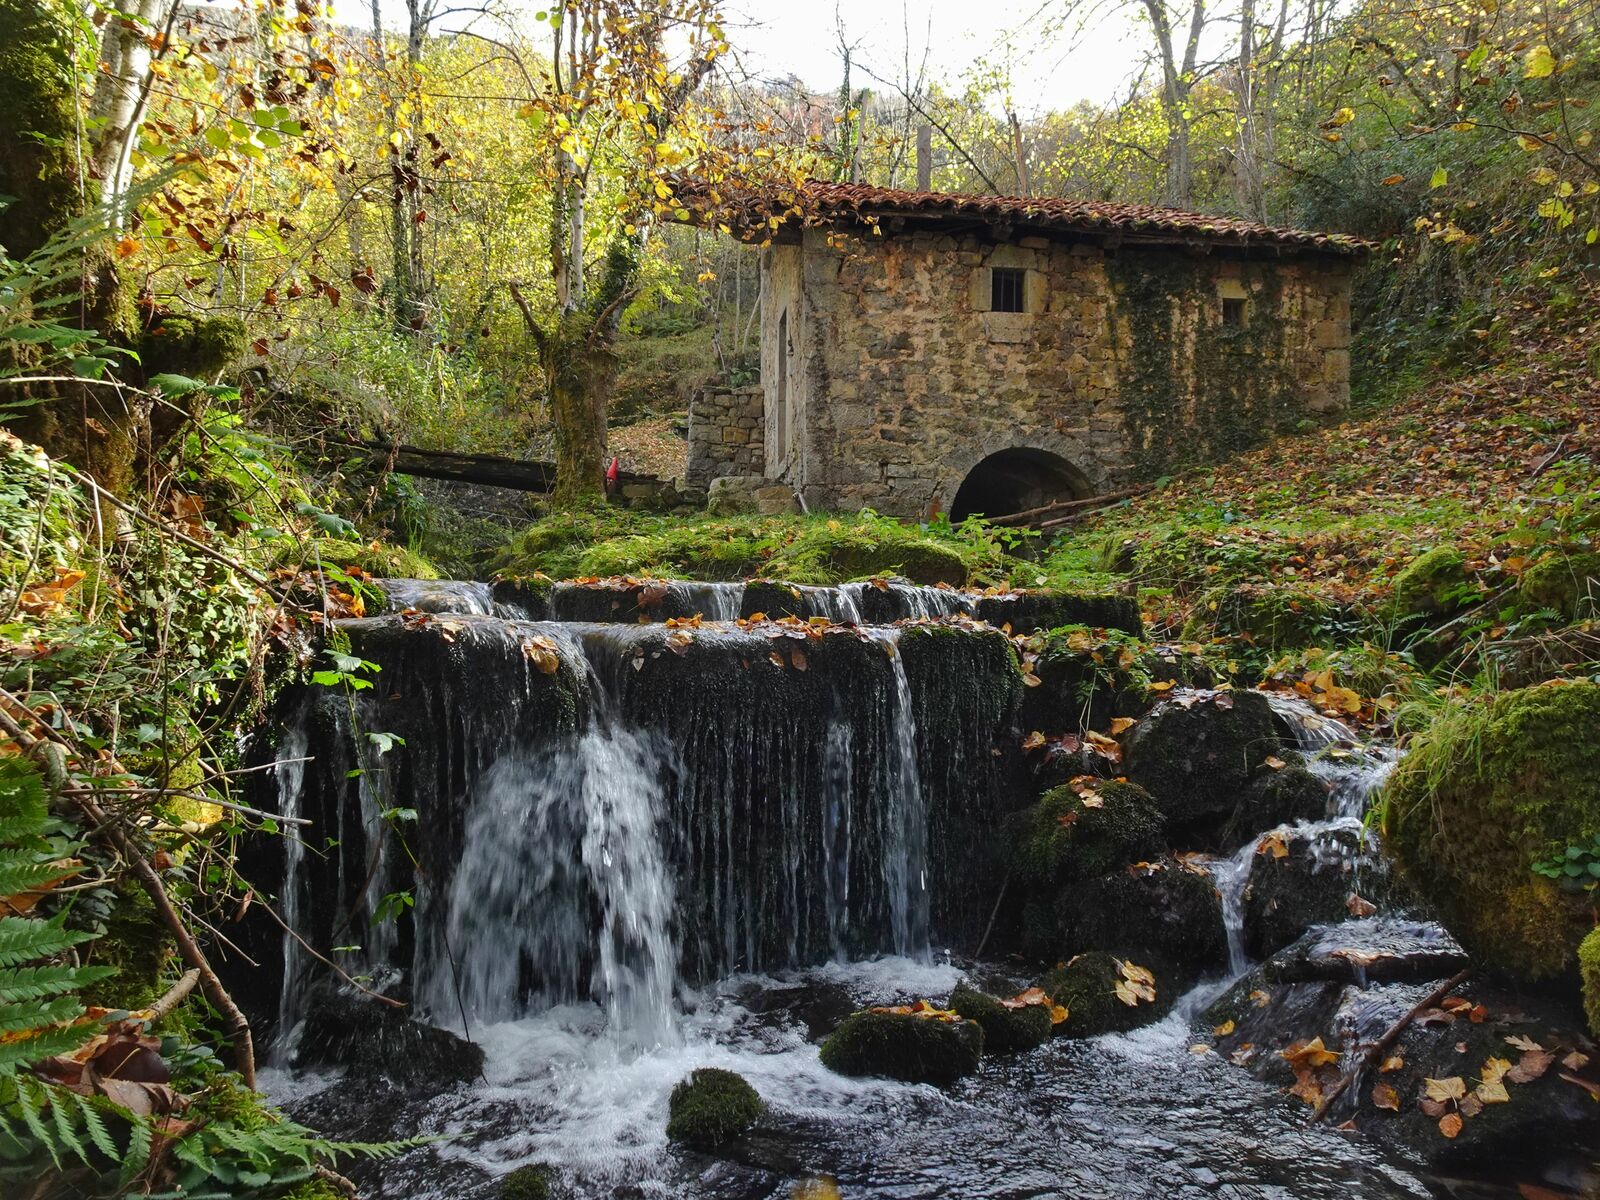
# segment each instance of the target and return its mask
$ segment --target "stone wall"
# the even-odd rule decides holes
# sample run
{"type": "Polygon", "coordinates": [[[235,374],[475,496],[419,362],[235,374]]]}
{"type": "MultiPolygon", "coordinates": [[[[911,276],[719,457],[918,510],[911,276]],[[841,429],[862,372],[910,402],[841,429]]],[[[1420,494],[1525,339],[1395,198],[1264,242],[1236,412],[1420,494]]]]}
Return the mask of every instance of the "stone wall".
{"type": "Polygon", "coordinates": [[[762,475],[766,473],[764,395],[761,384],[734,388],[706,387],[693,397],[690,406],[686,480],[692,486],[704,489],[713,479],[727,476],[762,475]]]}
{"type": "Polygon", "coordinates": [[[802,244],[772,246],[763,260],[763,377],[768,445],[774,445],[780,411],[789,423],[786,456],[769,455],[766,472],[800,490],[811,508],[870,508],[908,517],[946,510],[972,467],[996,452],[1022,447],[1060,457],[1090,491],[1102,491],[1226,456],[1300,424],[1337,413],[1348,400],[1351,262],[1326,254],[1257,258],[1214,247],[1207,251],[1167,246],[1105,248],[1081,239],[1026,237],[1000,244],[979,234],[905,233],[851,240],[808,229],[802,244]],[[1016,267],[1025,271],[1023,312],[989,312],[991,268],[1016,267]],[[1243,325],[1225,324],[1223,300],[1244,301],[1243,325]],[[787,402],[776,401],[781,376],[787,402]]]}

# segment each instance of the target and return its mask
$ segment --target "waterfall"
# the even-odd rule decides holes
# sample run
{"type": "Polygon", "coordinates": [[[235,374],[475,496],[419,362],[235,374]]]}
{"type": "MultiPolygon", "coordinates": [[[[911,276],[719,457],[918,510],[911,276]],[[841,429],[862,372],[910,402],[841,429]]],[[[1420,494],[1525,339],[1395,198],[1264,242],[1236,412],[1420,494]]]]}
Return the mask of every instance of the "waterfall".
{"type": "Polygon", "coordinates": [[[1230,978],[1238,978],[1251,966],[1244,944],[1243,903],[1262,837],[1274,833],[1305,838],[1318,870],[1356,868],[1374,856],[1373,833],[1365,827],[1364,817],[1373,795],[1380,789],[1400,758],[1394,746],[1366,741],[1342,721],[1319,712],[1301,698],[1277,693],[1266,693],[1271,709],[1292,731],[1307,770],[1329,787],[1328,809],[1323,818],[1258,832],[1232,854],[1212,860],[1210,867],[1220,897],[1228,947],[1230,978]],[[1354,850],[1339,835],[1352,834],[1354,850]]]}
{"type": "MultiPolygon", "coordinates": [[[[278,799],[277,812],[288,821],[282,835],[284,851],[283,882],[280,915],[288,929],[298,931],[302,926],[302,879],[306,847],[296,823],[301,817],[301,803],[309,738],[302,720],[295,720],[288,726],[276,752],[271,773],[278,799]]],[[[278,1008],[278,1027],[285,1039],[292,1037],[302,1015],[297,1004],[303,992],[299,982],[304,965],[304,948],[298,940],[286,933],[282,940],[283,983],[278,1008]]]]}
{"type": "MultiPolygon", "coordinates": [[[[1002,790],[992,748],[1010,724],[1018,686],[1010,645],[998,631],[909,625],[819,628],[798,622],[714,623],[691,629],[662,624],[533,622],[469,614],[411,615],[340,622],[353,653],[381,665],[374,687],[354,694],[312,686],[285,700],[284,758],[314,756],[312,771],[277,770],[277,811],[313,820],[315,856],[294,845],[281,853],[279,893],[291,928],[321,950],[341,946],[340,965],[352,975],[388,980],[424,1020],[476,1029],[568,1004],[596,1004],[616,1045],[630,1053],[674,1040],[677,992],[727,976],[891,953],[926,962],[935,938],[969,935],[950,915],[978,885],[1002,790]],[[382,915],[385,895],[412,898],[382,915]],[[980,685],[946,695],[955,678],[980,685]]],[[[308,973],[292,941],[284,943],[281,1023],[293,1022],[308,973]]],[[[733,605],[731,588],[686,591],[675,603],[733,605]]]]}

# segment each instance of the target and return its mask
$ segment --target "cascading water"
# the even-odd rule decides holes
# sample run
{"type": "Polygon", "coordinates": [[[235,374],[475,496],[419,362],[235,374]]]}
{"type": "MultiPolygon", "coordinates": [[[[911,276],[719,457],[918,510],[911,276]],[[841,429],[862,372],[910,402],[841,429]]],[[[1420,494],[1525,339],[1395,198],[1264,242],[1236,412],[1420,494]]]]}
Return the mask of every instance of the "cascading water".
{"type": "MultiPolygon", "coordinates": [[[[372,689],[311,695],[289,713],[273,779],[282,813],[315,822],[281,860],[280,911],[312,945],[363,944],[341,961],[352,974],[393,981],[418,1017],[468,1034],[485,1050],[484,1078],[441,1095],[409,1098],[352,1078],[267,1072],[267,1087],[299,1117],[377,1137],[437,1134],[441,1140],[385,1167],[380,1195],[398,1200],[490,1200],[503,1173],[530,1160],[556,1163],[575,1197],[787,1197],[802,1163],[836,1173],[845,1194],[896,1200],[937,1195],[1007,1200],[1056,1194],[1210,1196],[1224,1179],[1241,1194],[1423,1196],[1404,1171],[1369,1161],[1337,1133],[1304,1129],[1248,1077],[1221,1079],[1229,1066],[1187,1054],[1188,1033],[1178,1016],[1129,1036],[1049,1044],[1023,1058],[991,1060],[955,1094],[825,1071],[805,1030],[865,1004],[945,996],[964,973],[932,952],[965,915],[986,916],[999,882],[982,846],[1004,804],[996,753],[1020,690],[1011,647],[999,633],[951,625],[816,629],[799,622],[669,628],[660,624],[567,624],[441,614],[347,623],[353,653],[383,665],[372,689]],[[783,1117],[786,1141],[746,1164],[712,1163],[670,1152],[663,1133],[668,1093],[691,1069],[737,1069],[783,1117]],[[381,932],[370,927],[384,894],[411,885],[416,906],[381,932]],[[404,739],[386,751],[368,732],[404,739]]],[[[303,1003],[303,961],[285,944],[282,1023],[303,1003]]],[[[855,622],[886,588],[828,590],[840,616],[855,622]]],[[[680,595],[672,603],[729,611],[730,589],[680,595]]],[[[965,599],[921,588],[934,612],[964,612],[965,599]]]]}
{"type": "Polygon", "coordinates": [[[1324,817],[1257,833],[1233,854],[1214,860],[1210,867],[1221,899],[1232,978],[1240,977],[1251,964],[1245,946],[1243,901],[1263,835],[1303,838],[1318,869],[1355,870],[1374,855],[1373,836],[1363,822],[1370,801],[1398,762],[1398,753],[1392,746],[1363,739],[1342,721],[1319,712],[1300,698],[1279,693],[1266,694],[1273,712],[1291,729],[1307,770],[1328,787],[1328,808],[1324,817]]]}

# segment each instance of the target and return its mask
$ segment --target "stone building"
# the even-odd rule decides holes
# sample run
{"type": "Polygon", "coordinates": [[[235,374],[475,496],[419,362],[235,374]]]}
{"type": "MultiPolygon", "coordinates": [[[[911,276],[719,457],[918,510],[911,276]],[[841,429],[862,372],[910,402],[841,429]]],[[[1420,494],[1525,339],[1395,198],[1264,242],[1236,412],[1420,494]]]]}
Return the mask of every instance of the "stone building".
{"type": "Polygon", "coordinates": [[[1095,495],[1234,453],[1272,435],[1336,415],[1349,399],[1350,281],[1366,245],[1356,239],[1148,207],[1063,200],[918,193],[858,185],[811,184],[806,197],[807,220],[786,224],[761,256],[761,390],[759,396],[706,395],[691,418],[691,459],[702,478],[771,495],[782,485],[814,509],[872,508],[903,517],[1013,512],[1057,499],[1095,495]]]}

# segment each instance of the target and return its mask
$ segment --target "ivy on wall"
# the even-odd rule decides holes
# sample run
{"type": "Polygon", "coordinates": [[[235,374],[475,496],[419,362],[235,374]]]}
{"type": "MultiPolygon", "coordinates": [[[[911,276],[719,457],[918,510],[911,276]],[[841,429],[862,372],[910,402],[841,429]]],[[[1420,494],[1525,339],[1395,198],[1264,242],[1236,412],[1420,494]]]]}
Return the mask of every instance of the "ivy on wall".
{"type": "Polygon", "coordinates": [[[1293,428],[1307,416],[1293,371],[1290,323],[1283,314],[1283,282],[1279,270],[1244,268],[1250,300],[1243,327],[1224,326],[1214,265],[1206,261],[1185,259],[1166,252],[1124,251],[1105,260],[1112,298],[1108,319],[1118,361],[1124,436],[1144,476],[1167,474],[1203,462],[1212,462],[1258,445],[1273,435],[1293,428]]]}

